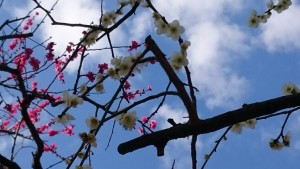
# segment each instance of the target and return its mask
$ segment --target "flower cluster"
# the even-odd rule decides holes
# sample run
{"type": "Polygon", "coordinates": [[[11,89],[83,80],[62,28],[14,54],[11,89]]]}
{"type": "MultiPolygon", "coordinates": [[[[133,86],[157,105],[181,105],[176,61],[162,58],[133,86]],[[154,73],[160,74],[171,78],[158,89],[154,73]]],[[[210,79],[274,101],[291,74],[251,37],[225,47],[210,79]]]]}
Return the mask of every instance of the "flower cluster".
{"type": "Polygon", "coordinates": [[[68,92],[64,92],[63,95],[63,96],[62,100],[67,107],[71,107],[76,108],[78,104],[82,104],[83,102],[82,98],[81,98],[76,95],[72,95],[74,94],[70,95],[68,92]]]}
{"type": "Polygon", "coordinates": [[[55,118],[55,121],[58,123],[65,124],[72,120],[75,120],[74,116],[70,115],[72,114],[66,113],[61,116],[57,116],[59,117],[55,118]]]}
{"type": "Polygon", "coordinates": [[[73,133],[74,125],[67,125],[69,126],[65,126],[61,131],[69,136],[71,136],[75,133],[73,133]]]}
{"type": "Polygon", "coordinates": [[[113,65],[116,70],[118,70],[117,72],[120,76],[124,76],[128,74],[133,63],[131,62],[131,58],[129,57],[121,57],[119,58],[114,58],[111,60],[111,64],[113,65]]]}
{"type": "Polygon", "coordinates": [[[286,135],[285,135],[282,137],[283,141],[281,142],[277,139],[271,139],[269,143],[270,148],[273,150],[279,150],[284,147],[289,147],[290,145],[291,136],[290,132],[287,132],[286,135]]]}
{"type": "Polygon", "coordinates": [[[183,66],[187,66],[189,62],[187,58],[187,50],[191,43],[189,41],[185,41],[180,44],[181,52],[174,52],[171,57],[170,59],[170,63],[172,67],[176,70],[182,69],[180,68],[183,66]]]}
{"type": "Polygon", "coordinates": [[[29,63],[32,67],[32,70],[35,71],[37,71],[39,68],[40,61],[34,57],[32,57],[29,59],[29,63]]]}
{"type": "Polygon", "coordinates": [[[288,9],[290,5],[291,6],[292,5],[292,1],[290,0],[279,0],[278,4],[276,5],[273,4],[275,3],[271,0],[268,4],[269,5],[267,5],[269,9],[273,9],[274,10],[278,13],[282,13],[281,12],[288,9]]]}
{"type": "Polygon", "coordinates": [[[251,27],[255,27],[253,28],[259,27],[257,26],[261,23],[266,23],[269,18],[270,18],[271,14],[271,12],[268,12],[264,14],[260,15],[258,15],[256,10],[253,10],[251,15],[248,20],[248,25],[251,27]]]}
{"type": "Polygon", "coordinates": [[[87,92],[88,88],[86,84],[85,83],[81,85],[80,92],[81,94],[85,94],[87,92]]]}
{"type": "Polygon", "coordinates": [[[95,78],[95,74],[90,71],[85,75],[89,80],[89,81],[94,82],[95,78]]]}
{"type": "Polygon", "coordinates": [[[250,119],[244,122],[240,122],[233,125],[232,124],[231,130],[232,132],[237,134],[241,134],[242,132],[243,127],[250,128],[250,129],[254,129],[257,122],[255,118],[254,119],[250,119]]]}
{"type": "Polygon", "coordinates": [[[298,93],[300,93],[300,89],[294,84],[292,83],[288,83],[284,85],[282,89],[284,95],[294,95],[298,93]]]}
{"type": "Polygon", "coordinates": [[[248,20],[248,24],[250,27],[254,27],[256,28],[261,23],[266,23],[272,14],[271,10],[273,9],[274,10],[278,13],[280,13],[285,10],[289,8],[289,7],[292,3],[291,0],[279,0],[278,4],[276,6],[272,0],[267,4],[268,9],[264,14],[258,15],[256,10],[253,10],[253,11],[248,20]]]}
{"type": "Polygon", "coordinates": [[[100,73],[98,73],[97,78],[97,86],[96,84],[95,89],[98,93],[102,93],[104,89],[104,85],[102,81],[101,83],[99,82],[103,79],[103,75],[100,73]]]}
{"type": "Polygon", "coordinates": [[[50,146],[46,145],[44,145],[43,150],[45,152],[52,152],[56,150],[57,149],[56,144],[51,144],[50,146]]]}
{"type": "Polygon", "coordinates": [[[90,129],[90,130],[94,130],[98,128],[96,127],[98,127],[100,123],[98,119],[95,117],[91,117],[88,119],[86,119],[86,123],[90,129]]]}
{"type": "Polygon", "coordinates": [[[170,59],[170,63],[172,67],[176,70],[178,70],[183,66],[187,66],[189,62],[186,56],[179,52],[174,52],[171,57],[170,59]]]}
{"type": "Polygon", "coordinates": [[[132,130],[135,126],[137,118],[136,116],[136,112],[134,110],[133,112],[129,112],[122,114],[118,116],[117,117],[118,122],[119,120],[119,124],[123,126],[125,130],[132,130]]]}
{"type": "Polygon", "coordinates": [[[106,28],[110,25],[116,22],[116,20],[118,16],[115,11],[110,11],[105,13],[104,13],[101,18],[101,25],[105,28],[106,28]]]}
{"type": "Polygon", "coordinates": [[[159,35],[164,34],[175,41],[179,39],[180,35],[180,34],[184,33],[185,30],[183,26],[181,26],[178,20],[175,20],[170,23],[167,23],[163,20],[162,19],[160,15],[156,13],[153,14],[154,22],[154,23],[156,27],[156,33],[159,35]]]}
{"type": "MultiPolygon", "coordinates": [[[[112,58],[111,63],[114,67],[114,69],[110,68],[111,69],[108,69],[107,73],[111,78],[115,79],[119,79],[121,75],[122,76],[126,76],[129,72],[132,66],[136,60],[137,56],[128,56],[124,57],[118,57],[112,58]]],[[[136,66],[133,71],[140,72],[140,69],[136,66]]]]}
{"type": "Polygon", "coordinates": [[[90,47],[91,45],[95,44],[96,40],[98,36],[101,32],[100,30],[90,30],[87,32],[83,31],[85,32],[83,32],[84,36],[81,40],[83,39],[82,43],[81,45],[86,47],[90,47]]]}
{"type": "Polygon", "coordinates": [[[63,83],[64,83],[64,79],[62,78],[64,78],[64,74],[62,72],[62,68],[65,64],[65,62],[60,59],[56,59],[58,60],[55,60],[54,67],[55,65],[55,71],[57,72],[58,76],[57,76],[59,80],[63,83]]]}
{"type": "Polygon", "coordinates": [[[54,45],[57,45],[53,42],[49,42],[46,48],[46,49],[48,52],[46,55],[47,61],[52,61],[54,58],[54,48],[53,50],[54,45]]]}
{"type": "Polygon", "coordinates": [[[122,98],[126,99],[128,101],[135,99],[136,96],[141,96],[147,92],[148,91],[152,91],[152,87],[149,85],[148,84],[147,89],[138,90],[140,89],[135,90],[131,91],[133,90],[130,91],[131,87],[131,84],[127,81],[126,80],[123,86],[124,88],[122,96],[122,98]]]}
{"type": "Polygon", "coordinates": [[[85,132],[81,133],[80,132],[79,136],[84,143],[88,143],[89,144],[93,147],[97,147],[96,139],[95,134],[91,133],[88,133],[88,134],[85,132]]]}

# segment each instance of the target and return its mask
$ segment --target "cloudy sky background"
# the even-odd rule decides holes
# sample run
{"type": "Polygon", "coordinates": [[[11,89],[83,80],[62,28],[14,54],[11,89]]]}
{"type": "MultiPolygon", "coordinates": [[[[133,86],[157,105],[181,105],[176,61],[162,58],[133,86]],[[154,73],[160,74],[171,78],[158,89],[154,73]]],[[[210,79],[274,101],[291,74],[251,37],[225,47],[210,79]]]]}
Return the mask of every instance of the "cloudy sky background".
{"type": "MultiPolygon", "coordinates": [[[[200,117],[210,117],[236,108],[240,108],[242,104],[265,100],[282,95],[281,89],[284,83],[292,82],[300,85],[299,73],[300,23],[300,9],[298,2],[294,0],[290,8],[279,15],[274,12],[268,22],[256,29],[248,28],[247,20],[253,9],[257,9],[260,14],[266,9],[266,3],[256,0],[250,2],[245,0],[238,1],[234,0],[166,0],[162,1],[154,0],[153,4],[158,10],[170,23],[177,18],[186,29],[182,39],[191,41],[191,46],[188,50],[189,65],[195,85],[200,91],[197,95],[199,102],[198,110],[200,117]]],[[[206,168],[275,168],[297,168],[298,164],[296,159],[300,157],[300,137],[299,133],[300,115],[294,114],[286,129],[292,131],[293,138],[291,148],[276,152],[272,151],[268,146],[268,141],[278,135],[283,120],[282,116],[268,121],[260,121],[254,130],[245,130],[242,135],[229,134],[229,139],[219,147],[218,151],[209,162],[206,168]]],[[[92,161],[97,166],[105,166],[105,168],[115,168],[119,167],[128,168],[170,168],[174,159],[176,160],[175,169],[190,168],[191,164],[189,146],[191,139],[182,139],[170,142],[167,147],[165,156],[158,158],[152,146],[124,156],[117,154],[115,147],[121,142],[138,136],[136,131],[129,132],[117,127],[110,150],[104,151],[105,146],[109,135],[111,126],[104,126],[103,138],[99,138],[100,150],[95,150],[96,154],[92,161]],[[118,162],[112,160],[117,158],[118,162]]],[[[168,56],[179,49],[177,42],[156,35],[151,10],[141,8],[123,25],[114,31],[111,35],[113,45],[130,45],[131,40],[142,42],[150,33],[168,56]]],[[[59,22],[82,23],[88,24],[97,22],[101,14],[100,1],[94,0],[60,0],[52,13],[54,18],[59,22]]],[[[55,53],[59,54],[63,53],[68,42],[78,42],[82,35],[83,28],[68,28],[61,26],[52,26],[47,18],[38,33],[40,41],[52,37],[52,41],[56,42],[55,53]]],[[[161,108],[156,117],[160,128],[170,127],[165,121],[171,117],[177,122],[183,122],[186,115],[184,108],[175,100],[171,98],[169,102],[161,108]]],[[[159,70],[152,70],[132,80],[134,87],[139,88],[151,83],[155,91],[164,90],[165,85],[161,86],[161,81],[167,82],[164,75],[153,77],[153,73],[159,74],[159,70]]],[[[35,6],[31,1],[26,1],[21,4],[8,1],[4,1],[4,6],[11,5],[7,8],[1,8],[1,16],[7,16],[13,18],[24,15],[35,6]]],[[[203,154],[207,153],[214,147],[214,142],[220,135],[222,131],[198,137],[198,162],[199,168],[203,161],[203,154]]],[[[109,62],[110,50],[98,52],[91,52],[89,59],[85,62],[84,71],[88,72],[94,66],[93,71],[97,68],[94,63],[109,62]]],[[[104,12],[116,9],[116,1],[104,1],[104,12]]],[[[66,146],[65,152],[72,152],[72,147],[80,142],[76,138],[66,146]]],[[[68,78],[77,70],[77,64],[76,60],[68,69],[68,78]]],[[[108,47],[107,39],[103,37],[103,41],[99,42],[91,48],[108,47]]],[[[42,1],[42,5],[48,9],[54,4],[55,0],[42,1]]],[[[6,144],[0,138],[0,152],[5,151],[6,144]]],[[[116,55],[129,55],[125,50],[115,50],[116,55]]],[[[154,110],[152,106],[143,105],[143,109],[154,110]]],[[[41,15],[36,19],[41,19],[44,13],[40,11],[41,15]]],[[[60,142],[65,138],[55,138],[60,142]]]]}

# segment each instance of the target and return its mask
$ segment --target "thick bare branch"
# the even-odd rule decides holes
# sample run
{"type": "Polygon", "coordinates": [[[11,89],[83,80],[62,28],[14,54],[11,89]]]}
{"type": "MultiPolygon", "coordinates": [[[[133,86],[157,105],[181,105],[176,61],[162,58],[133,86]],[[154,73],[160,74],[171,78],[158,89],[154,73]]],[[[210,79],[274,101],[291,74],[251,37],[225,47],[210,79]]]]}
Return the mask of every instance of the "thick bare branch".
{"type": "Polygon", "coordinates": [[[9,168],[10,169],[21,169],[18,164],[8,159],[0,154],[0,166],[3,165],[9,168]]]}
{"type": "Polygon", "coordinates": [[[148,36],[145,41],[148,47],[156,57],[159,62],[164,70],[168,76],[171,82],[173,83],[179,94],[179,96],[184,104],[186,108],[189,115],[190,122],[193,122],[198,120],[199,119],[193,103],[191,100],[184,87],[184,85],[181,80],[180,80],[171,66],[168,62],[165,56],[165,55],[160,49],[151,37],[152,36],[148,36]]]}
{"type": "Polygon", "coordinates": [[[217,116],[207,119],[203,120],[199,120],[198,122],[193,124],[189,123],[176,125],[170,128],[166,129],[153,133],[145,135],[127,142],[123,143],[119,145],[118,150],[120,154],[125,154],[148,146],[153,145],[157,147],[161,145],[165,145],[169,141],[174,139],[183,138],[192,135],[196,135],[208,133],[213,132],[228,126],[251,119],[271,114],[284,109],[300,106],[300,94],[284,96],[264,101],[246,105],[239,109],[227,112],[217,116]]]}

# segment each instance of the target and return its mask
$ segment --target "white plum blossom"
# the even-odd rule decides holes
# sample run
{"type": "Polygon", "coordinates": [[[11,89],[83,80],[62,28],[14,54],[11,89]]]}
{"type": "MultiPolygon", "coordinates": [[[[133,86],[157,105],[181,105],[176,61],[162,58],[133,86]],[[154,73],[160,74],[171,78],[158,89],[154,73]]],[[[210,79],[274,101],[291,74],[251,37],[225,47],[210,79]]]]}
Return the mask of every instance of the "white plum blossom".
{"type": "Polygon", "coordinates": [[[98,37],[98,35],[102,32],[99,30],[92,30],[88,32],[83,39],[84,39],[81,45],[86,46],[84,47],[89,47],[94,44],[95,44],[96,40],[98,37]]]}
{"type": "Polygon", "coordinates": [[[168,24],[166,24],[163,20],[159,19],[160,20],[155,20],[154,23],[156,27],[156,33],[159,35],[163,34],[167,34],[168,30],[168,24]]]}
{"type": "Polygon", "coordinates": [[[277,13],[281,13],[283,11],[288,9],[291,4],[292,6],[292,4],[291,0],[280,0],[277,5],[275,5],[274,9],[277,13]]]}
{"type": "Polygon", "coordinates": [[[282,91],[283,89],[283,94],[286,95],[293,95],[299,93],[300,93],[300,91],[298,87],[293,83],[288,83],[284,85],[282,91]]]}
{"type": "Polygon", "coordinates": [[[253,10],[251,15],[248,20],[248,25],[251,27],[256,27],[254,28],[258,27],[259,23],[260,23],[260,19],[258,15],[257,16],[257,11],[255,10],[253,10]]]}
{"type": "Polygon", "coordinates": [[[116,57],[111,59],[111,63],[114,67],[115,69],[119,69],[120,65],[122,61],[122,57],[118,58],[119,57],[116,57]]]}
{"type": "Polygon", "coordinates": [[[155,12],[152,14],[152,19],[153,17],[155,21],[161,20],[161,15],[159,13],[155,12]]]}
{"type": "Polygon", "coordinates": [[[84,143],[88,143],[89,144],[93,147],[97,147],[96,138],[94,133],[90,133],[82,132],[84,133],[79,133],[79,136],[84,143]]]}
{"type": "Polygon", "coordinates": [[[128,74],[133,63],[132,62],[130,57],[123,57],[123,58],[119,66],[118,74],[121,76],[124,76],[128,74]]]}
{"type": "Polygon", "coordinates": [[[118,121],[119,120],[120,125],[121,125],[127,130],[132,130],[134,127],[136,123],[137,117],[136,118],[136,113],[134,110],[133,112],[129,112],[122,114],[118,116],[117,117],[118,121]]]}
{"type": "Polygon", "coordinates": [[[187,50],[190,45],[191,45],[190,41],[185,41],[180,44],[182,54],[185,58],[187,55],[187,50]]]}
{"type": "Polygon", "coordinates": [[[174,52],[170,59],[170,63],[172,67],[176,70],[178,70],[183,66],[187,66],[189,62],[188,61],[187,57],[183,56],[183,54],[179,52],[174,52]]]}
{"type": "Polygon", "coordinates": [[[270,17],[271,16],[271,12],[269,12],[267,13],[259,16],[259,18],[261,23],[266,23],[270,17]]]}
{"type": "Polygon", "coordinates": [[[102,93],[104,89],[104,87],[103,83],[100,83],[95,86],[95,90],[99,93],[102,93]]]}
{"type": "Polygon", "coordinates": [[[60,117],[55,118],[55,121],[58,123],[62,123],[63,124],[67,123],[72,120],[75,120],[75,118],[71,115],[67,113],[66,113],[60,117]]]}
{"type": "Polygon", "coordinates": [[[114,12],[116,11],[109,11],[111,12],[107,12],[102,15],[101,21],[101,25],[105,28],[106,28],[110,25],[116,22],[116,19],[118,15],[114,12]]]}
{"type": "Polygon", "coordinates": [[[283,146],[283,144],[279,141],[277,139],[275,140],[276,139],[271,139],[269,143],[270,148],[273,150],[280,150],[283,146]]]}
{"type": "Polygon", "coordinates": [[[191,44],[191,42],[189,41],[183,41],[180,45],[182,50],[187,50],[188,48],[191,44]]]}
{"type": "Polygon", "coordinates": [[[96,77],[97,81],[98,82],[102,80],[103,79],[103,75],[100,73],[98,73],[96,77]]]}
{"type": "Polygon", "coordinates": [[[94,130],[98,128],[96,127],[98,127],[100,123],[98,119],[95,117],[91,117],[88,119],[86,119],[86,123],[90,129],[90,130],[94,130]]]}
{"type": "Polygon", "coordinates": [[[271,0],[267,3],[267,5],[268,11],[260,15],[259,16],[255,10],[254,10],[248,20],[248,24],[250,27],[254,27],[256,28],[261,23],[266,23],[270,17],[272,13],[271,11],[273,10],[277,12],[277,13],[281,13],[282,11],[286,10],[292,5],[292,1],[290,0],[279,0],[279,2],[275,5],[273,1],[271,0]]]}
{"type": "Polygon", "coordinates": [[[88,88],[86,84],[85,83],[81,85],[80,92],[82,94],[86,93],[86,92],[88,88]]]}
{"type": "Polygon", "coordinates": [[[282,138],[284,138],[283,141],[283,145],[287,147],[289,147],[290,146],[291,136],[290,132],[287,132],[285,136],[282,138]]]}
{"type": "Polygon", "coordinates": [[[113,68],[109,68],[107,71],[107,75],[111,77],[112,79],[119,80],[120,78],[119,74],[117,74],[116,70],[113,68]]]}
{"type": "Polygon", "coordinates": [[[245,127],[249,128],[254,129],[257,122],[258,121],[254,118],[252,119],[248,119],[250,120],[245,121],[245,127]]]}
{"type": "Polygon", "coordinates": [[[67,107],[71,107],[75,108],[78,106],[76,105],[83,104],[83,102],[82,98],[81,98],[76,95],[72,95],[74,94],[70,95],[68,92],[65,92],[64,91],[63,96],[62,100],[67,107]]]}
{"type": "Polygon", "coordinates": [[[184,33],[185,30],[183,26],[180,25],[178,20],[174,20],[174,21],[168,24],[168,30],[166,35],[172,39],[174,40],[178,40],[180,36],[180,34],[184,33]]]}
{"type": "Polygon", "coordinates": [[[245,124],[243,123],[245,122],[240,122],[238,123],[237,123],[233,125],[232,124],[231,131],[236,134],[241,134],[242,132],[242,130],[245,124]]]}

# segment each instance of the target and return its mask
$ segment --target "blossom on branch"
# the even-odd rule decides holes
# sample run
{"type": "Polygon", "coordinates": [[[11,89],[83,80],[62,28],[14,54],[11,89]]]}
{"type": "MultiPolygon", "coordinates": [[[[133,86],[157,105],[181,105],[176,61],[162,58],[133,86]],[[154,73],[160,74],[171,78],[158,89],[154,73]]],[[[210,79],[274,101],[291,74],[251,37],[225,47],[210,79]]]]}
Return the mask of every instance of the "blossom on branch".
{"type": "Polygon", "coordinates": [[[56,122],[58,123],[62,123],[63,124],[67,123],[72,120],[75,120],[74,116],[70,115],[72,114],[67,113],[63,114],[65,115],[59,116],[56,118],[55,119],[56,122]]]}
{"type": "Polygon", "coordinates": [[[290,132],[287,132],[285,136],[283,138],[283,145],[287,147],[289,147],[290,146],[291,136],[290,132]]]}
{"type": "Polygon", "coordinates": [[[172,67],[176,70],[178,70],[183,66],[187,66],[189,62],[187,58],[188,57],[183,56],[182,53],[178,52],[174,52],[170,59],[170,63],[172,67]]]}
{"type": "Polygon", "coordinates": [[[235,133],[236,134],[241,134],[242,132],[242,130],[245,124],[242,122],[240,122],[235,124],[231,127],[231,131],[235,133]]]}
{"type": "Polygon", "coordinates": [[[80,40],[83,40],[81,45],[86,47],[90,47],[92,45],[96,43],[96,38],[97,40],[98,36],[101,32],[100,30],[91,30],[80,40]]]}
{"type": "Polygon", "coordinates": [[[271,139],[269,143],[270,148],[273,150],[280,150],[283,146],[283,144],[276,139],[277,140],[271,139]]]}
{"type": "Polygon", "coordinates": [[[184,33],[185,30],[183,26],[180,25],[178,20],[175,20],[168,24],[169,26],[168,25],[168,30],[166,34],[167,36],[176,41],[177,40],[179,39],[180,35],[180,34],[184,33]]]}
{"type": "Polygon", "coordinates": [[[293,83],[288,83],[284,85],[283,88],[283,94],[286,95],[294,95],[298,93],[300,93],[300,89],[293,83]]]}
{"type": "Polygon", "coordinates": [[[125,130],[132,130],[135,126],[137,118],[136,116],[136,112],[134,110],[133,112],[129,112],[122,114],[118,116],[117,117],[118,121],[119,120],[120,125],[122,125],[123,126],[125,130]]]}
{"type": "Polygon", "coordinates": [[[94,130],[98,128],[96,127],[98,127],[100,123],[98,119],[95,117],[91,117],[88,119],[86,119],[86,123],[90,129],[90,130],[94,130]]]}
{"type": "Polygon", "coordinates": [[[80,92],[81,94],[85,94],[88,88],[86,84],[85,83],[81,85],[80,92]]]}
{"type": "Polygon", "coordinates": [[[254,129],[257,122],[258,121],[254,118],[252,119],[248,119],[250,120],[245,121],[245,127],[249,128],[254,129]]]}
{"type": "Polygon", "coordinates": [[[82,98],[80,98],[76,95],[72,95],[74,94],[70,95],[68,92],[64,92],[63,95],[62,101],[64,101],[64,102],[67,107],[71,107],[76,108],[78,104],[83,104],[83,102],[82,98]]]}
{"type": "Polygon", "coordinates": [[[81,133],[80,132],[79,136],[84,143],[88,143],[89,144],[93,147],[97,147],[96,138],[94,133],[88,133],[88,134],[85,132],[81,133]]]}

